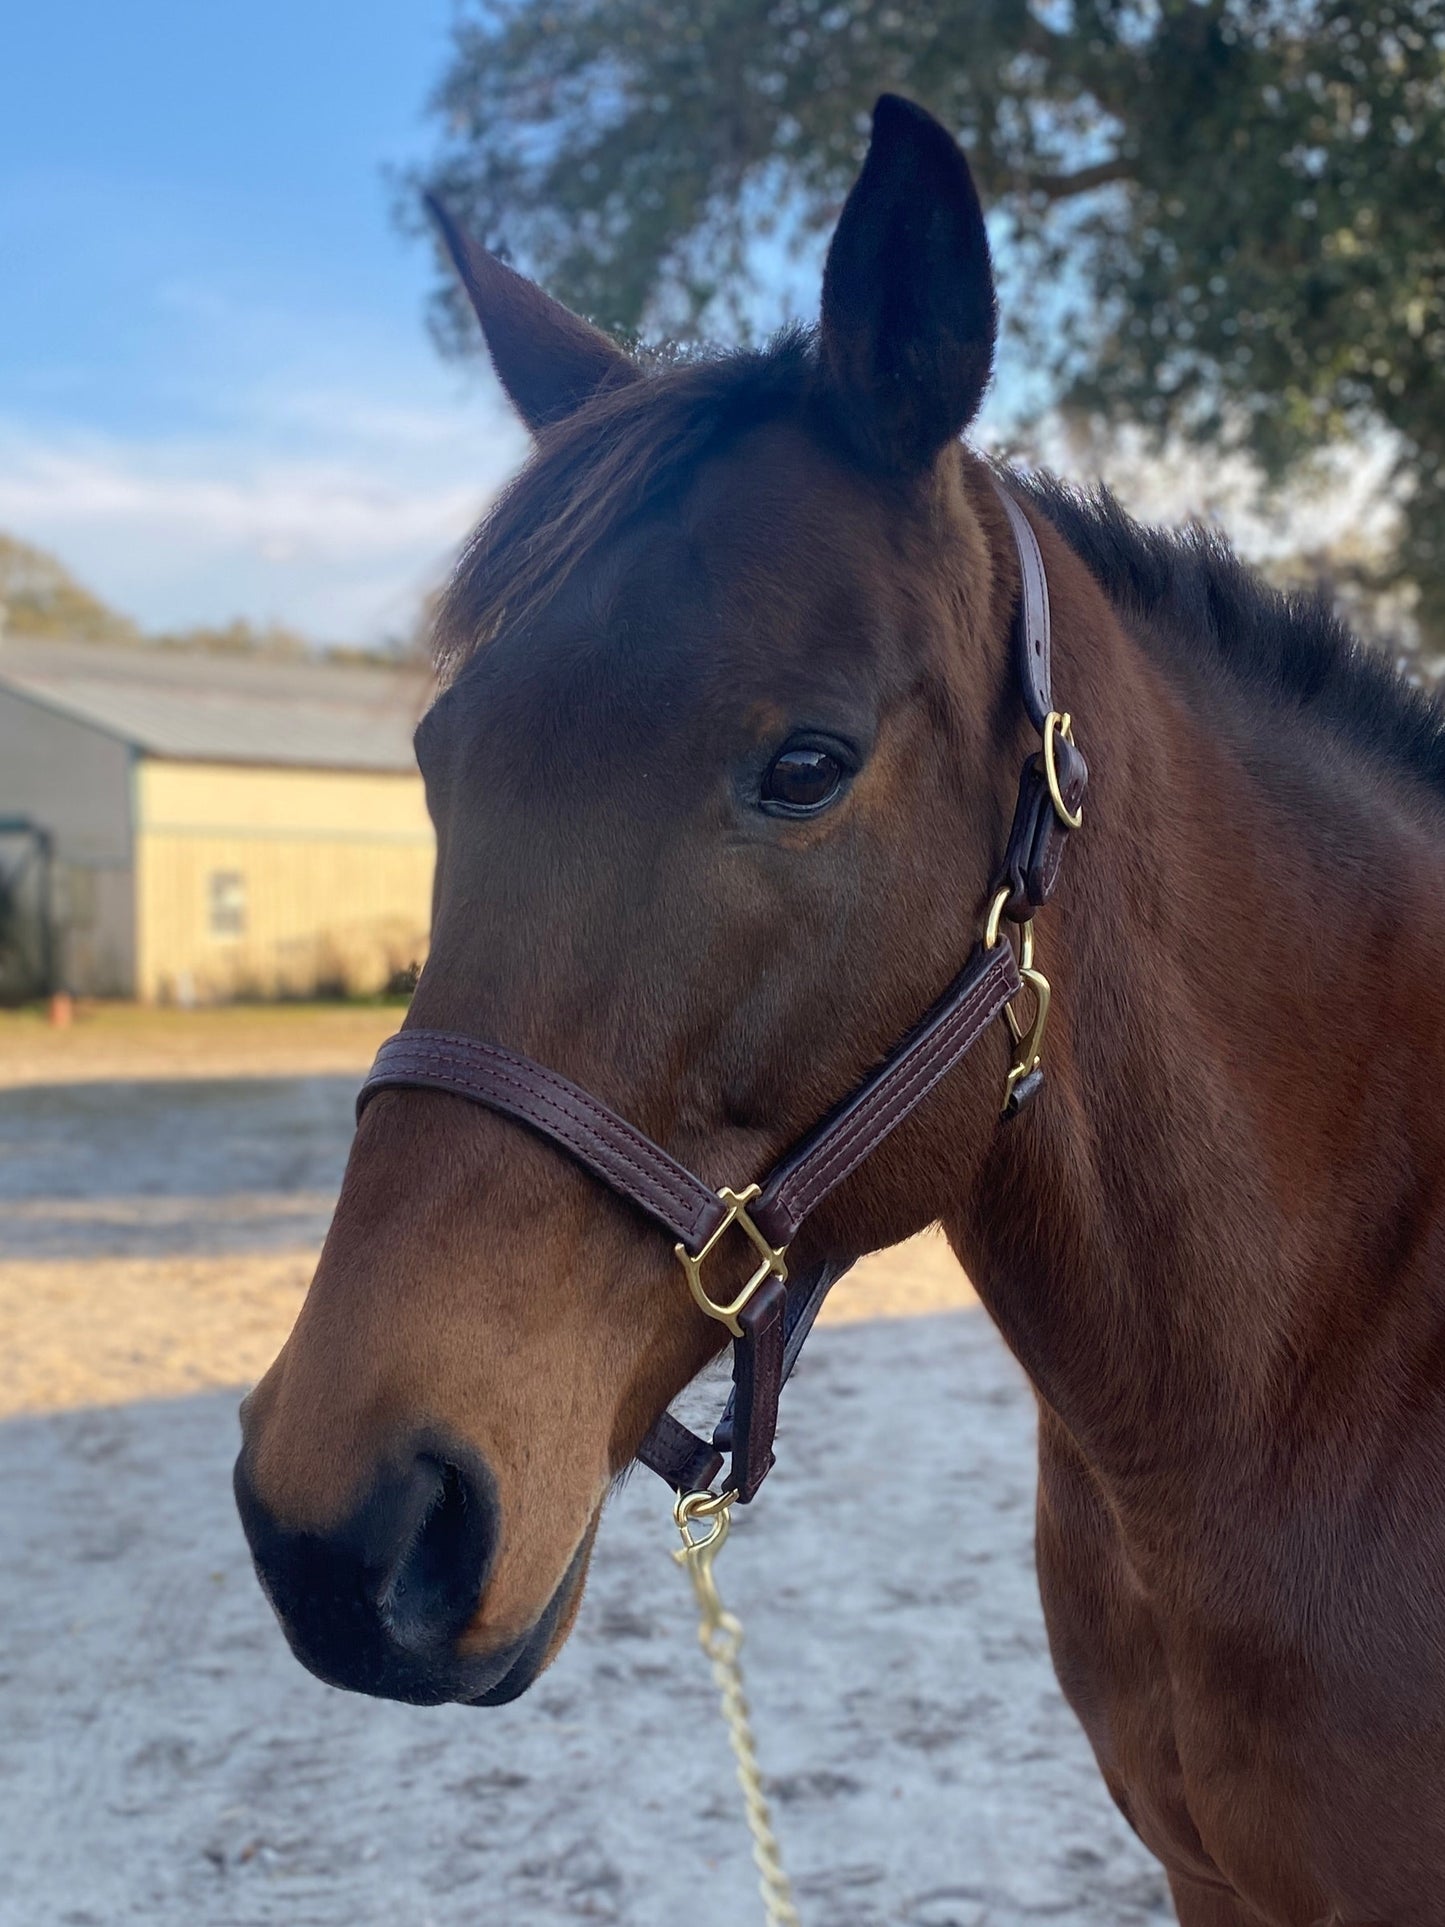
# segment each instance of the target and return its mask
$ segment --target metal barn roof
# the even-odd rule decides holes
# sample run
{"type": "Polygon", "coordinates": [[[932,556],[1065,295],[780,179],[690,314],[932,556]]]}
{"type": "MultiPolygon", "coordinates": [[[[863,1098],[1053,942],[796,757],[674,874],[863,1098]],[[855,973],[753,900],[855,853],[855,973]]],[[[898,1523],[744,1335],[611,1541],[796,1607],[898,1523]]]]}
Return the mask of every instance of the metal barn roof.
{"type": "Polygon", "coordinates": [[[430,694],[430,678],[419,669],[223,654],[145,646],[123,647],[0,638],[0,692],[11,690],[155,755],[174,759],[391,771],[415,769],[410,736],[430,694]]]}

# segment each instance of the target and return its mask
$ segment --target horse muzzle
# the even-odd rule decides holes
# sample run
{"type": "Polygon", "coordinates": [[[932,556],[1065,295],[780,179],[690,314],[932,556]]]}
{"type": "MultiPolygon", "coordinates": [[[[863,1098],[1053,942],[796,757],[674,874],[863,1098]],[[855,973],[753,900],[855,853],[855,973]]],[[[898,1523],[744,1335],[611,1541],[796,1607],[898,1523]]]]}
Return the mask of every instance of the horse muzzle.
{"type": "Polygon", "coordinates": [[[499,1511],[492,1474],[477,1453],[453,1441],[426,1435],[382,1467],[350,1514],[320,1531],[280,1523],[257,1490],[248,1446],[238,1456],[233,1478],[236,1501],[259,1579],[296,1657],[321,1680],[344,1689],[416,1704],[501,1704],[525,1691],[550,1656],[554,1633],[572,1601],[585,1557],[585,1545],[539,1618],[523,1636],[484,1654],[465,1651],[465,1635],[476,1614],[494,1561],[499,1533],[499,1511]]]}

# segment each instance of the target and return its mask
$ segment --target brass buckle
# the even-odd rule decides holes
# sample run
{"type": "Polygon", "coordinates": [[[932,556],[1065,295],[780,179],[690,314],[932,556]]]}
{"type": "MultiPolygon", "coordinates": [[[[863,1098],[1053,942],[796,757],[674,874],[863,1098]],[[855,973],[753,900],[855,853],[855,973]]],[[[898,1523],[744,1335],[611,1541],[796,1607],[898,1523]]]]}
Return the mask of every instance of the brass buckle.
{"type": "Polygon", "coordinates": [[[1074,741],[1070,713],[1051,711],[1046,719],[1043,732],[1043,751],[1046,778],[1052,803],[1060,822],[1069,830],[1077,830],[1082,824],[1082,808],[1071,812],[1064,801],[1057,772],[1055,737],[1060,736],[1073,747],[1074,741]]]}
{"type": "Polygon", "coordinates": [[[1015,1014],[1012,1004],[1005,1006],[1004,1015],[1015,1046],[1014,1060],[1007,1074],[1005,1090],[1005,1110],[1019,1082],[1040,1068],[1042,1047],[1049,1012],[1051,989],[1048,979],[1034,964],[1033,926],[1031,918],[1020,927],[1019,973],[1024,985],[1034,992],[1035,1010],[1032,1022],[1026,1030],[1015,1014]]]}
{"type": "Polygon", "coordinates": [[[787,1247],[773,1248],[756,1225],[746,1208],[760,1193],[761,1186],[754,1182],[739,1193],[724,1185],[717,1194],[727,1208],[727,1214],[694,1257],[681,1243],[675,1244],[675,1253],[685,1272],[689,1288],[698,1306],[710,1317],[724,1324],[735,1339],[744,1336],[738,1318],[769,1275],[786,1283],[788,1272],[785,1257],[787,1247]],[[730,1304],[721,1304],[711,1298],[702,1283],[702,1267],[728,1229],[736,1223],[761,1255],[762,1262],[730,1304]]]}

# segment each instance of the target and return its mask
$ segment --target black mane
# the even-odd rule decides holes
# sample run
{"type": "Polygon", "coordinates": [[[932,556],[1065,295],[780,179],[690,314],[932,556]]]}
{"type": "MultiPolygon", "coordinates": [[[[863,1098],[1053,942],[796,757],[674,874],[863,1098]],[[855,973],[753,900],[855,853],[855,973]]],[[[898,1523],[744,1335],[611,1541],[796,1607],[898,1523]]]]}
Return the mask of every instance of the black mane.
{"type": "Polygon", "coordinates": [[[1133,521],[1103,487],[1084,492],[1046,474],[1011,477],[1088,566],[1124,615],[1195,671],[1215,665],[1279,711],[1308,712],[1371,759],[1416,779],[1445,801],[1445,705],[1411,686],[1383,655],[1362,643],[1322,597],[1279,592],[1262,581],[1215,531],[1196,526],[1175,530],[1148,529],[1133,521]]]}

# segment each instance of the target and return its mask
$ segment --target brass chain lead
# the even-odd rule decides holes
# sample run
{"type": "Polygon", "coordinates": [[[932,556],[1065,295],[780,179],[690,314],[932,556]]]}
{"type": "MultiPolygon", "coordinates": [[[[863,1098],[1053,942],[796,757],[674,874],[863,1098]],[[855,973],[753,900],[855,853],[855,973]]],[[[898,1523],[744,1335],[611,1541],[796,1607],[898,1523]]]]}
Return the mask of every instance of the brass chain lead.
{"type": "Polygon", "coordinates": [[[672,1555],[692,1581],[699,1612],[698,1640],[709,1660],[736,1765],[768,1927],[801,1927],[762,1783],[740,1661],[743,1630],[739,1619],[724,1607],[713,1575],[713,1563],[728,1535],[735,1494],[700,1491],[678,1496],[673,1515],[684,1545],[672,1555]]]}

